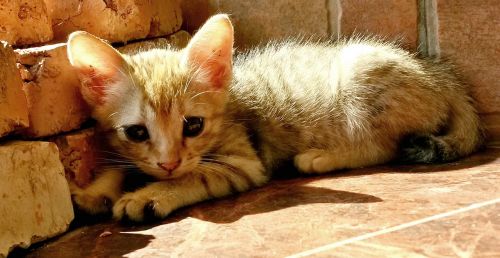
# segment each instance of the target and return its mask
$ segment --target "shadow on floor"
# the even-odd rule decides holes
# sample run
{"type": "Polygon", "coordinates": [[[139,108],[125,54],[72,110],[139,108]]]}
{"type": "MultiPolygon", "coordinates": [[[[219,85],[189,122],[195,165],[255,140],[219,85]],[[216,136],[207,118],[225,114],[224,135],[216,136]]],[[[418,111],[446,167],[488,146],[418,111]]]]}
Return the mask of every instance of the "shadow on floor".
{"type": "Polygon", "coordinates": [[[492,163],[500,163],[500,148],[486,148],[475,154],[469,157],[462,159],[449,163],[426,165],[407,165],[394,167],[394,172],[424,173],[431,172],[436,172],[454,170],[468,169],[492,163]]]}
{"type": "Polygon", "coordinates": [[[495,162],[500,162],[500,149],[496,148],[487,148],[467,158],[452,163],[440,164],[427,164],[397,165],[393,164],[381,166],[351,170],[346,170],[326,175],[320,176],[301,177],[293,179],[278,179],[263,187],[238,196],[215,201],[205,202],[186,209],[181,210],[171,219],[166,220],[165,223],[181,220],[186,217],[191,217],[215,223],[231,223],[238,220],[244,216],[249,215],[274,211],[295,206],[317,203],[364,203],[381,202],[383,200],[375,196],[362,193],[348,192],[310,186],[306,184],[319,180],[327,178],[344,177],[366,175],[380,173],[428,173],[455,170],[467,169],[495,162]]]}
{"type": "Polygon", "coordinates": [[[53,258],[80,257],[122,257],[134,251],[145,247],[155,238],[151,235],[128,233],[129,228],[122,227],[115,223],[106,223],[104,224],[98,224],[91,226],[85,226],[74,230],[56,239],[35,245],[28,250],[17,250],[9,255],[9,258],[17,257],[42,258],[48,257],[53,258]]]}
{"type": "Polygon", "coordinates": [[[446,171],[468,169],[492,163],[500,163],[500,148],[488,147],[468,157],[452,162],[437,164],[393,164],[378,166],[371,168],[362,169],[349,171],[346,175],[372,174],[373,173],[423,173],[442,172],[446,171]]]}
{"type": "Polygon", "coordinates": [[[215,206],[212,202],[203,203],[185,211],[181,211],[177,219],[187,216],[215,223],[231,223],[236,221],[245,216],[250,215],[270,212],[297,206],[318,203],[370,203],[384,201],[381,199],[371,195],[345,191],[341,191],[324,188],[301,185],[310,180],[295,180],[278,184],[275,183],[239,196],[217,201],[215,206]]]}

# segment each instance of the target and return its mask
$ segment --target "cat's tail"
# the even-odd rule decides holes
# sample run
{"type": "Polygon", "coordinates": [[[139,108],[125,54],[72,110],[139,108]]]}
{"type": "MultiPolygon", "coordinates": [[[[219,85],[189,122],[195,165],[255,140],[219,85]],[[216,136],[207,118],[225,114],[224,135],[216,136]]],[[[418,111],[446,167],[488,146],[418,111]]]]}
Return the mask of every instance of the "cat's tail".
{"type": "Polygon", "coordinates": [[[400,160],[406,162],[429,163],[436,163],[452,161],[470,154],[481,147],[484,141],[485,135],[484,130],[481,124],[480,119],[473,105],[471,99],[467,98],[462,101],[456,99],[452,101],[447,126],[444,131],[437,135],[431,134],[427,135],[421,134],[415,135],[410,135],[402,139],[400,143],[400,160]]]}

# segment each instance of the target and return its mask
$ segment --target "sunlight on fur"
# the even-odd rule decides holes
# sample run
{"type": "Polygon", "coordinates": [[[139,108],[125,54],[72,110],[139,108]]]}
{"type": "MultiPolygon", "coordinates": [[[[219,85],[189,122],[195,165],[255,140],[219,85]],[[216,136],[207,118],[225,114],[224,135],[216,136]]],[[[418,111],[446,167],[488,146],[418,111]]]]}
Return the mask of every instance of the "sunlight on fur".
{"type": "Polygon", "coordinates": [[[342,169],[375,165],[398,159],[410,162],[447,162],[469,154],[482,144],[482,129],[468,90],[446,62],[438,60],[422,60],[393,44],[370,38],[361,37],[332,42],[312,42],[292,40],[271,43],[233,56],[234,31],[228,15],[220,14],[210,18],[196,34],[185,49],[155,49],[130,55],[122,55],[102,40],[86,32],[73,32],[68,41],[68,55],[71,63],[78,72],[82,83],[82,94],[91,107],[101,133],[108,140],[110,165],[105,167],[93,184],[86,189],[72,188],[75,203],[83,210],[92,214],[109,212],[111,208],[103,203],[112,202],[112,213],[118,219],[145,220],[148,212],[159,218],[164,218],[175,209],[205,200],[248,190],[266,183],[274,170],[290,161],[301,173],[316,174],[342,169]],[[158,180],[134,192],[122,193],[124,170],[136,168],[158,180]]]}

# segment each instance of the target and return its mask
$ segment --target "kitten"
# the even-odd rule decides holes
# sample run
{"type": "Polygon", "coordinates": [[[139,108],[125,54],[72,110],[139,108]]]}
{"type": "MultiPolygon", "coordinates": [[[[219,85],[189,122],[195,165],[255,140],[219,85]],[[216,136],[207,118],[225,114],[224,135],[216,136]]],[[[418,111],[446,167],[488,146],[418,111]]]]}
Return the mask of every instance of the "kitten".
{"type": "Polygon", "coordinates": [[[72,188],[76,205],[90,213],[107,212],[111,201],[114,218],[141,221],[150,213],[162,219],[177,208],[212,198],[217,198],[263,185],[269,180],[270,172],[291,161],[301,173],[318,174],[346,168],[356,168],[383,163],[399,158],[407,161],[428,163],[450,161],[469,154],[479,147],[483,138],[480,122],[466,88],[446,64],[430,60],[420,60],[393,45],[372,40],[354,39],[336,43],[301,43],[292,41],[272,44],[237,55],[233,64],[233,28],[227,15],[212,16],[194,36],[185,49],[153,49],[131,55],[122,55],[105,42],[85,32],[76,32],[70,35],[68,42],[68,55],[71,63],[78,72],[82,82],[81,91],[110,146],[145,173],[155,177],[156,181],[134,192],[122,193],[123,172],[118,169],[104,169],[94,183],[85,189],[72,188]]]}

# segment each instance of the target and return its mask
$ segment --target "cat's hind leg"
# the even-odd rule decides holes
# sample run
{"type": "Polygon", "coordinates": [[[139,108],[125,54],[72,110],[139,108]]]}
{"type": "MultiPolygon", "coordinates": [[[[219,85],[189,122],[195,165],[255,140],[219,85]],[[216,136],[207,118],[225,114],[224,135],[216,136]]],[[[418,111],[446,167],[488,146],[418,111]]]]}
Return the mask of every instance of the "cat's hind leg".
{"type": "Polygon", "coordinates": [[[294,158],[294,165],[300,172],[308,174],[319,174],[341,169],[364,167],[387,162],[394,158],[395,154],[395,144],[380,144],[379,142],[367,141],[361,144],[352,144],[346,147],[328,150],[318,149],[310,149],[298,154],[294,158]]]}
{"type": "Polygon", "coordinates": [[[307,151],[299,154],[294,157],[294,162],[295,166],[300,172],[307,173],[323,173],[331,171],[335,169],[336,165],[335,163],[336,157],[334,157],[334,154],[328,151],[319,149],[311,149],[307,151]]]}

